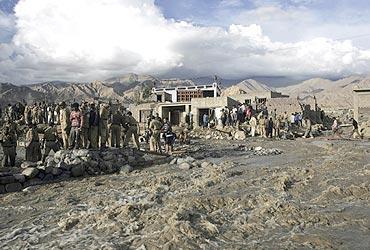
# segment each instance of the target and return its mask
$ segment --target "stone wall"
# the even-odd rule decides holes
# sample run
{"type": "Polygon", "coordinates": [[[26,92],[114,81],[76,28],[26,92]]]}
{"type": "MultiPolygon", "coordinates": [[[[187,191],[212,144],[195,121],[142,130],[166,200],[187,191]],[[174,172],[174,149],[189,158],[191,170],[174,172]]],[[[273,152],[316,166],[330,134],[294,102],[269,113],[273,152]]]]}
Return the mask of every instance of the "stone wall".
{"type": "Polygon", "coordinates": [[[66,180],[73,178],[77,178],[117,173],[118,172],[131,172],[135,167],[146,166],[155,163],[162,163],[168,159],[163,156],[156,156],[147,154],[141,151],[130,149],[108,149],[106,150],[65,150],[59,151],[53,156],[49,156],[44,163],[40,162],[36,163],[26,162],[22,163],[21,168],[21,172],[17,173],[5,172],[0,172],[0,193],[13,192],[19,191],[30,186],[66,180]]]}

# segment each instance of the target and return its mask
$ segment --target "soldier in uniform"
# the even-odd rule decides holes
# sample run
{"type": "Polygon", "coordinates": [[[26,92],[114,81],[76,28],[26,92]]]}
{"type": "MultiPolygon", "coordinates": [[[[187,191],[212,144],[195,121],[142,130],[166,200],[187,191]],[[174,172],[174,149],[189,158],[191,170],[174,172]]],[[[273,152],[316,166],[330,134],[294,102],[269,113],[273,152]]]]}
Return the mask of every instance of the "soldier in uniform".
{"type": "Polygon", "coordinates": [[[24,120],[27,126],[28,125],[32,122],[32,117],[31,110],[32,112],[31,106],[30,106],[26,104],[24,111],[24,120]]]}
{"type": "Polygon", "coordinates": [[[55,152],[59,151],[60,147],[59,147],[57,130],[55,126],[54,127],[54,122],[50,121],[49,124],[49,126],[45,129],[44,133],[44,137],[43,139],[45,151],[43,156],[42,160],[44,163],[47,156],[48,156],[51,150],[53,150],[55,154],[55,152]]]}
{"type": "Polygon", "coordinates": [[[41,160],[41,151],[39,137],[36,125],[32,124],[30,124],[29,127],[28,132],[27,130],[25,141],[26,139],[26,146],[25,144],[26,152],[26,161],[35,162],[41,160]]]}
{"type": "Polygon", "coordinates": [[[120,148],[121,134],[121,125],[125,124],[124,123],[124,118],[121,113],[117,110],[114,110],[113,114],[111,115],[110,124],[110,129],[111,147],[113,147],[120,148]]]}
{"type": "Polygon", "coordinates": [[[2,167],[15,167],[16,151],[17,139],[15,131],[12,130],[11,126],[8,125],[10,124],[6,124],[3,128],[0,135],[0,143],[2,147],[4,156],[2,164],[2,167]]]}
{"type": "Polygon", "coordinates": [[[61,125],[62,134],[63,146],[64,149],[68,149],[69,147],[69,142],[70,124],[70,113],[66,106],[66,103],[64,102],[63,101],[60,105],[60,116],[59,120],[61,125]]]}
{"type": "Polygon", "coordinates": [[[89,145],[88,146],[89,140],[89,114],[88,109],[86,101],[81,107],[82,119],[80,135],[81,139],[81,144],[82,148],[87,149],[89,145]]]}
{"type": "Polygon", "coordinates": [[[99,115],[98,111],[97,111],[94,103],[91,103],[90,105],[89,118],[89,132],[90,148],[95,149],[99,148],[98,147],[99,135],[99,115]]]}
{"type": "Polygon", "coordinates": [[[124,146],[128,146],[128,145],[130,141],[132,137],[138,150],[140,147],[138,133],[138,123],[132,115],[133,114],[129,111],[125,117],[125,126],[127,127],[127,131],[125,136],[124,145],[124,146]]]}
{"type": "Polygon", "coordinates": [[[102,104],[101,106],[100,104],[99,120],[99,124],[100,142],[100,146],[101,148],[105,148],[107,143],[108,135],[108,125],[109,113],[109,109],[107,104],[102,104]]]}
{"type": "Polygon", "coordinates": [[[155,116],[151,116],[151,121],[149,125],[149,129],[152,131],[151,135],[149,145],[150,143],[150,151],[162,152],[162,150],[160,144],[160,136],[162,125],[163,124],[159,121],[160,120],[153,117],[155,116]]]}
{"type": "Polygon", "coordinates": [[[70,115],[71,128],[70,135],[70,149],[79,149],[80,145],[80,135],[81,127],[83,123],[83,118],[82,114],[79,109],[79,105],[78,103],[74,103],[73,106],[73,110],[70,115]]]}

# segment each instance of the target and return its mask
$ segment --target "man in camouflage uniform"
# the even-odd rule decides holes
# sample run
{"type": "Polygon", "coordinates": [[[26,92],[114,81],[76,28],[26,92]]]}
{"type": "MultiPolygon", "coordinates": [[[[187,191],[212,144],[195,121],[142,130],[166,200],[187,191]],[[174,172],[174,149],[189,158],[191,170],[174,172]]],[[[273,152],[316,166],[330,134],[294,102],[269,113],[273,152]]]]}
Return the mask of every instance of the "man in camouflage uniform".
{"type": "Polygon", "coordinates": [[[51,150],[53,150],[55,154],[55,152],[59,151],[60,147],[59,147],[57,130],[55,126],[53,121],[49,122],[49,126],[45,129],[44,134],[43,143],[44,141],[45,151],[42,160],[44,163],[46,158],[48,156],[51,150]]]}
{"type": "Polygon", "coordinates": [[[127,131],[125,136],[124,145],[125,147],[128,146],[128,145],[131,140],[132,137],[134,141],[135,146],[136,144],[137,149],[141,149],[140,148],[138,133],[138,123],[132,115],[133,114],[129,111],[125,117],[125,126],[127,127],[127,131]]]}
{"type": "Polygon", "coordinates": [[[3,159],[2,163],[2,167],[15,167],[16,151],[17,139],[15,131],[11,128],[10,124],[6,124],[3,128],[0,134],[0,143],[3,149],[4,158],[3,159]]]}
{"type": "Polygon", "coordinates": [[[160,136],[162,125],[163,124],[159,121],[160,120],[153,117],[155,116],[153,116],[149,125],[149,129],[151,130],[150,144],[150,151],[162,152],[160,144],[160,136]]]}
{"type": "Polygon", "coordinates": [[[113,147],[120,148],[121,144],[120,145],[121,137],[121,125],[125,124],[124,123],[124,118],[120,112],[118,111],[120,110],[114,110],[111,116],[110,123],[110,129],[111,147],[113,147]]]}
{"type": "Polygon", "coordinates": [[[80,135],[81,140],[81,144],[82,148],[87,149],[89,145],[89,113],[86,101],[85,103],[83,103],[81,107],[82,119],[80,135]]]}
{"type": "Polygon", "coordinates": [[[108,132],[108,126],[109,112],[109,108],[107,104],[102,104],[100,105],[99,120],[99,124],[100,142],[100,146],[101,148],[105,148],[107,146],[108,132]]]}
{"type": "Polygon", "coordinates": [[[80,147],[80,135],[81,127],[83,122],[83,118],[82,114],[79,109],[79,105],[78,103],[74,103],[72,107],[74,108],[70,114],[70,116],[71,128],[69,142],[70,149],[79,149],[80,147]]]}
{"type": "Polygon", "coordinates": [[[90,105],[89,118],[89,132],[90,148],[95,149],[99,148],[98,147],[99,137],[99,115],[98,111],[97,111],[94,103],[91,103],[90,105]]]}
{"type": "Polygon", "coordinates": [[[64,149],[68,149],[69,147],[69,142],[70,124],[70,113],[66,106],[66,102],[62,102],[60,106],[61,107],[60,112],[60,116],[59,120],[60,120],[62,134],[63,146],[64,149]]]}
{"type": "Polygon", "coordinates": [[[26,145],[25,143],[26,153],[26,161],[35,162],[41,160],[41,151],[39,137],[37,130],[37,126],[33,124],[30,124],[25,139],[26,145]]]}

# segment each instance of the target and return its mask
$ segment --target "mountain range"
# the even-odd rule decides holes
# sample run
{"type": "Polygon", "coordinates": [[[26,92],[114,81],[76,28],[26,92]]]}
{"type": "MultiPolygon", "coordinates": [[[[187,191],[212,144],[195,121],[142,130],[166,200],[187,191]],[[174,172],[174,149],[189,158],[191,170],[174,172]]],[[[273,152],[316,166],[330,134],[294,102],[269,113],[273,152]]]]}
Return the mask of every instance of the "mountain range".
{"type": "MultiPolygon", "coordinates": [[[[84,100],[89,101],[98,99],[107,100],[116,100],[122,103],[131,103],[142,101],[150,96],[150,91],[153,87],[164,86],[162,87],[191,86],[199,84],[208,84],[214,80],[210,77],[206,78],[182,79],[159,79],[149,75],[128,74],[123,76],[87,83],[76,83],[57,81],[28,85],[19,86],[8,83],[0,83],[0,105],[4,105],[24,100],[31,103],[43,101],[54,102],[69,101],[67,102],[84,100]]],[[[352,89],[359,87],[370,87],[370,77],[358,76],[352,76],[335,81],[321,78],[316,78],[297,83],[286,87],[276,88],[271,87],[255,79],[248,79],[235,82],[228,80],[222,83],[224,96],[233,95],[241,93],[272,91],[277,91],[290,96],[292,98],[304,98],[308,96],[316,96],[319,105],[324,109],[345,108],[352,108],[353,104],[352,89]]]]}

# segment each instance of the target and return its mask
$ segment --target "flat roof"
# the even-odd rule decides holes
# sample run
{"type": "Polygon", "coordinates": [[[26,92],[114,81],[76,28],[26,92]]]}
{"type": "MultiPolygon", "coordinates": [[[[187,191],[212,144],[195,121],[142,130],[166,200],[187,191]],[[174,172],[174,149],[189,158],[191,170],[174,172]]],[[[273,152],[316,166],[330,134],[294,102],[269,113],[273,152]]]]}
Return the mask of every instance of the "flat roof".
{"type": "Polygon", "coordinates": [[[355,89],[352,91],[357,92],[370,92],[370,88],[365,88],[361,89],[355,89]]]}

